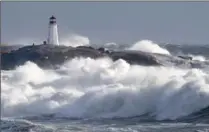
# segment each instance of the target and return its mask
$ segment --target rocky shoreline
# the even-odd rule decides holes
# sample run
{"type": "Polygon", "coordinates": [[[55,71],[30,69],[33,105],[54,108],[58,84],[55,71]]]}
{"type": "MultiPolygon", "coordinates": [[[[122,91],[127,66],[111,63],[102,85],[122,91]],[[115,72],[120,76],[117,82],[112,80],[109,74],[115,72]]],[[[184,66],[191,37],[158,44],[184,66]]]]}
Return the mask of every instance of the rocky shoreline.
{"type": "Polygon", "coordinates": [[[143,65],[148,66],[159,66],[164,65],[163,62],[158,59],[159,56],[162,56],[167,59],[169,63],[171,62],[179,64],[186,63],[192,65],[192,62],[190,62],[191,58],[181,57],[174,57],[167,55],[162,55],[151,53],[144,52],[140,51],[111,51],[104,48],[100,48],[96,49],[92,47],[84,46],[73,47],[69,46],[59,46],[53,45],[44,44],[40,45],[35,45],[25,46],[15,50],[5,53],[1,53],[1,69],[3,70],[7,70],[14,69],[16,66],[23,65],[25,62],[30,61],[34,62],[41,67],[46,68],[54,68],[57,66],[62,64],[67,60],[71,59],[75,57],[88,57],[93,58],[108,57],[115,61],[116,60],[120,59],[124,59],[126,61],[131,64],[143,65]]]}

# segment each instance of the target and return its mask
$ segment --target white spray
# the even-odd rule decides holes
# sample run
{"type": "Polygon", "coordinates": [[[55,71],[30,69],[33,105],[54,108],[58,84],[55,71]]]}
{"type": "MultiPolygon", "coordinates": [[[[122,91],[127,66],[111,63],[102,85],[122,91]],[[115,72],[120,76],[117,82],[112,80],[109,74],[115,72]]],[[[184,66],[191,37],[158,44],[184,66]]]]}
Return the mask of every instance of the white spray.
{"type": "Polygon", "coordinates": [[[49,27],[48,40],[48,44],[59,45],[58,35],[57,26],[56,19],[53,15],[51,18],[50,16],[49,27]]]}
{"type": "Polygon", "coordinates": [[[59,116],[70,117],[81,117],[85,118],[92,117],[129,117],[141,115],[148,113],[157,117],[155,119],[174,119],[191,114],[209,106],[209,75],[204,71],[200,69],[179,69],[172,67],[148,67],[136,65],[130,65],[125,61],[120,59],[115,62],[108,58],[93,59],[89,58],[75,58],[68,61],[56,70],[50,70],[42,69],[35,64],[36,63],[28,62],[10,71],[2,71],[1,82],[2,87],[1,92],[1,113],[2,117],[48,114],[55,113],[59,116]]]}

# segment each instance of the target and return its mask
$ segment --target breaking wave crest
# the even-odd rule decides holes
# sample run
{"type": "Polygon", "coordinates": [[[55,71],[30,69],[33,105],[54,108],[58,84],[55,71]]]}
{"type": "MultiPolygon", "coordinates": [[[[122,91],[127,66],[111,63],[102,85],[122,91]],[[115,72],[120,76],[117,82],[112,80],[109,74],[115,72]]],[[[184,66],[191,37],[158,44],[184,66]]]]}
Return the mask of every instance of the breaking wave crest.
{"type": "Polygon", "coordinates": [[[157,120],[170,119],[176,119],[191,114],[209,106],[209,75],[200,69],[182,69],[163,67],[150,67],[131,65],[121,59],[114,62],[107,58],[96,59],[84,58],[74,58],[64,64],[56,70],[50,70],[42,69],[35,64],[36,63],[28,62],[10,71],[2,71],[1,82],[2,80],[2,91],[1,95],[2,103],[1,105],[3,117],[25,116],[55,113],[59,115],[70,117],[79,117],[83,118],[94,117],[129,117],[142,115],[148,113],[156,117],[157,120]]]}
{"type": "Polygon", "coordinates": [[[136,42],[134,45],[127,49],[132,50],[138,50],[146,52],[155,53],[165,54],[169,55],[170,54],[168,50],[161,47],[157,44],[153,42],[150,40],[143,40],[136,42]]]}
{"type": "Polygon", "coordinates": [[[191,56],[193,60],[202,61],[202,62],[206,61],[206,58],[204,56],[198,55],[194,56],[196,55],[188,55],[191,56]]]}
{"type": "Polygon", "coordinates": [[[88,37],[83,36],[74,34],[72,34],[67,37],[61,39],[61,43],[60,44],[62,45],[75,47],[80,46],[89,46],[90,45],[90,41],[88,37]]]}

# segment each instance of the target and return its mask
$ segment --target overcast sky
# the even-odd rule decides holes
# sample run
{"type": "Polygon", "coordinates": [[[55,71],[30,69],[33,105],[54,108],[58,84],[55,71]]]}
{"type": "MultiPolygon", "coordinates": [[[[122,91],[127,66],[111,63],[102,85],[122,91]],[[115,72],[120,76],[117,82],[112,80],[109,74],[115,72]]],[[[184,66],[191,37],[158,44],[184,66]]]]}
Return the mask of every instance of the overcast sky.
{"type": "Polygon", "coordinates": [[[1,38],[3,43],[18,43],[18,40],[25,39],[30,39],[34,41],[41,41],[46,39],[48,31],[48,19],[53,14],[57,19],[58,27],[58,31],[61,38],[72,33],[83,35],[88,37],[92,43],[104,43],[108,42],[125,43],[133,43],[139,40],[146,39],[152,40],[158,42],[176,43],[209,44],[209,2],[1,2],[1,38]]]}

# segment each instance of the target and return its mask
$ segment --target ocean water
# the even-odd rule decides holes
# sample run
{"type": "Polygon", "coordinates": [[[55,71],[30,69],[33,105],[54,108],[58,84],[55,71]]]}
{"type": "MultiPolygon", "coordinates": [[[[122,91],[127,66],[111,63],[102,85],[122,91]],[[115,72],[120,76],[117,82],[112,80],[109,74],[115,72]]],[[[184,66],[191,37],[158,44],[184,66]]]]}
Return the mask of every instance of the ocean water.
{"type": "MultiPolygon", "coordinates": [[[[174,66],[162,67],[131,65],[121,59],[114,61],[108,58],[90,59],[92,58],[75,58],[68,61],[55,70],[41,68],[32,62],[28,62],[10,71],[1,71],[1,130],[4,132],[209,132],[209,65],[202,68],[179,68],[174,66]]],[[[175,45],[171,45],[156,44],[151,41],[142,40],[129,47],[125,47],[126,50],[142,50],[148,52],[165,54],[170,55],[183,55],[192,56],[194,60],[201,64],[209,61],[209,46],[175,45]]],[[[105,47],[118,48],[119,46],[115,44],[109,44],[105,47]]]]}

